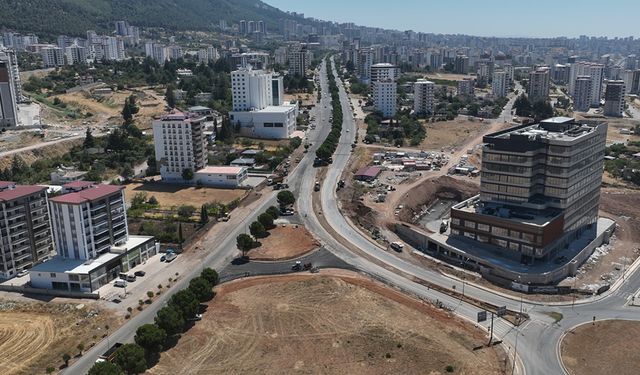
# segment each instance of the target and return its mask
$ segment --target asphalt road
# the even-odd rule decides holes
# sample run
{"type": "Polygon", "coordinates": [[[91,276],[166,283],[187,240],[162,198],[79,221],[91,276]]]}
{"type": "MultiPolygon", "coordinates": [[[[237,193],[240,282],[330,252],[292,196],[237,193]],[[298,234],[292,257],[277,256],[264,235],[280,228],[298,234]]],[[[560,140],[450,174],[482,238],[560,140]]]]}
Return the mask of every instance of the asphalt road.
{"type": "MultiPolygon", "coordinates": [[[[316,170],[307,169],[301,182],[298,202],[300,214],[306,214],[307,226],[323,243],[327,249],[346,262],[359,269],[415,295],[432,300],[436,299],[455,309],[455,314],[474,322],[479,308],[459,301],[452,297],[429,289],[400,276],[390,268],[449,289],[463,290],[462,282],[439,273],[413,264],[396,257],[369,241],[364,234],[350,225],[339,210],[335,193],[335,186],[348,162],[351,144],[355,136],[355,126],[347,95],[339,82],[341,102],[344,114],[343,133],[332,164],[328,168],[320,193],[322,208],[321,214],[313,211],[312,198],[316,170]],[[321,226],[317,216],[322,214],[334,231],[378,262],[374,263],[353,253],[339,242],[321,226]]],[[[621,286],[605,296],[568,303],[545,304],[528,301],[469,284],[464,285],[465,294],[497,306],[507,306],[510,310],[528,312],[530,320],[517,329],[499,318],[495,327],[496,336],[503,341],[511,356],[517,343],[520,368],[515,373],[538,374],[564,374],[558,354],[559,341],[564,333],[579,324],[595,319],[612,319],[616,318],[639,319],[639,311],[625,305],[628,299],[640,286],[640,275],[632,271],[621,286]],[[563,318],[557,322],[550,316],[551,312],[561,313],[563,318]]],[[[510,121],[513,99],[504,109],[498,121],[510,121]]]]}

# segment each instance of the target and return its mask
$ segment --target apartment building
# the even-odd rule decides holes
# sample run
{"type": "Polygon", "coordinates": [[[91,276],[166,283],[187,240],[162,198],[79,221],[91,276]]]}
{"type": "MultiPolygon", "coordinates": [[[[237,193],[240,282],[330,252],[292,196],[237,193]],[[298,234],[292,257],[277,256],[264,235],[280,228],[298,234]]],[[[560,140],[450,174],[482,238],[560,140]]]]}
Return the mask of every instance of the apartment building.
{"type": "Polygon", "coordinates": [[[298,112],[297,104],[284,103],[284,90],[283,77],[260,70],[254,70],[249,66],[232,72],[231,76],[233,111],[229,113],[230,119],[234,125],[239,123],[241,132],[245,136],[268,139],[286,139],[295,131],[298,112]]]}
{"type": "Polygon", "coordinates": [[[625,84],[626,94],[640,94],[640,70],[626,70],[620,74],[625,84]]]}
{"type": "Polygon", "coordinates": [[[305,76],[310,64],[313,57],[311,51],[308,50],[306,45],[299,43],[295,43],[290,46],[288,52],[288,73],[291,75],[296,75],[305,76]]]}
{"type": "Polygon", "coordinates": [[[463,80],[459,81],[458,80],[457,89],[457,95],[463,95],[474,96],[475,79],[471,78],[464,78],[463,80]]]}
{"type": "Polygon", "coordinates": [[[108,252],[112,246],[123,245],[128,239],[128,229],[125,212],[126,208],[124,199],[123,186],[98,184],[88,181],[76,181],[63,186],[63,194],[49,199],[53,231],[58,254],[64,258],[71,259],[87,260],[96,258],[108,252]]]}
{"type": "Polygon", "coordinates": [[[624,81],[620,80],[611,80],[607,81],[605,90],[604,99],[605,99],[604,114],[605,116],[618,117],[622,117],[624,112],[625,96],[625,86],[624,81]]]}
{"type": "Polygon", "coordinates": [[[7,60],[0,60],[0,128],[15,127],[18,125],[18,111],[16,103],[15,81],[12,77],[11,61],[7,60]]]}
{"type": "Polygon", "coordinates": [[[159,119],[153,121],[153,132],[156,158],[163,181],[184,183],[183,173],[186,169],[195,172],[205,167],[206,163],[206,140],[203,134],[205,117],[189,113],[175,111],[163,116],[159,119]]]}
{"type": "Polygon", "coordinates": [[[574,111],[586,112],[590,109],[592,86],[593,82],[592,77],[588,76],[578,76],[575,81],[574,87],[573,102],[573,107],[574,111]]]}
{"type": "Polygon", "coordinates": [[[28,271],[32,287],[79,292],[92,292],[119,276],[120,272],[126,272],[155,254],[158,250],[153,238],[148,236],[129,236],[128,230],[123,186],[107,185],[86,181],[76,181],[63,186],[63,194],[50,199],[51,225],[57,251],[57,255],[47,262],[39,264],[28,271]]]}
{"type": "Polygon", "coordinates": [[[589,76],[592,80],[590,96],[590,107],[599,107],[602,93],[602,86],[604,75],[604,66],[603,64],[588,62],[577,62],[571,65],[570,70],[569,92],[572,96],[575,92],[576,81],[579,76],[589,76]]]}
{"type": "Polygon", "coordinates": [[[398,70],[396,66],[388,63],[381,63],[375,64],[371,67],[371,86],[373,97],[374,108],[382,113],[384,117],[394,117],[397,109],[397,85],[396,80],[398,76],[398,70]]]}
{"type": "Polygon", "coordinates": [[[508,88],[508,77],[507,73],[503,70],[495,70],[493,75],[492,86],[492,92],[494,97],[501,98],[507,96],[508,88]]]}
{"type": "Polygon", "coordinates": [[[218,50],[214,47],[210,46],[205,48],[201,48],[198,52],[198,62],[201,63],[207,64],[210,62],[214,62],[218,60],[219,59],[219,55],[218,50]]]}
{"type": "Polygon", "coordinates": [[[571,118],[560,117],[548,119],[533,125],[522,125],[485,136],[482,159],[480,195],[454,206],[451,211],[451,235],[493,249],[506,258],[515,259],[524,264],[549,261],[568,244],[592,228],[597,222],[607,124],[603,122],[578,120],[571,118]]]}
{"type": "Polygon", "coordinates": [[[78,44],[74,44],[65,48],[65,56],[67,64],[71,65],[76,64],[82,64],[86,63],[88,55],[87,54],[87,49],[84,47],[76,45],[78,44]]]}
{"type": "Polygon", "coordinates": [[[48,68],[59,67],[65,65],[65,51],[59,47],[55,47],[46,47],[41,49],[41,55],[44,68],[48,68]]]}
{"type": "Polygon", "coordinates": [[[424,114],[429,115],[434,112],[435,92],[435,83],[424,79],[418,79],[414,85],[414,112],[417,114],[424,114]]]}
{"type": "Polygon", "coordinates": [[[538,67],[530,73],[529,76],[529,86],[527,92],[528,98],[532,103],[538,101],[547,99],[549,95],[549,82],[550,76],[548,67],[538,67]]]}
{"type": "Polygon", "coordinates": [[[15,276],[22,271],[28,269],[52,256],[53,248],[47,205],[46,187],[23,185],[19,185],[14,182],[0,181],[0,236],[2,240],[0,244],[0,278],[7,279],[15,276]]]}

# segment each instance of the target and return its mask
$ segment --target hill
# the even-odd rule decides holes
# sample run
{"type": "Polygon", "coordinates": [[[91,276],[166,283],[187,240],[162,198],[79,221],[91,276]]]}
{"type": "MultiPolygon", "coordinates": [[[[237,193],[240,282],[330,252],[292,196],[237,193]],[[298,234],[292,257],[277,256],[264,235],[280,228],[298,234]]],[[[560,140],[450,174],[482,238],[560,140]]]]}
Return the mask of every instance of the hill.
{"type": "Polygon", "coordinates": [[[283,18],[292,18],[288,14],[258,0],[89,0],[0,0],[0,12],[3,16],[1,24],[3,28],[20,31],[52,36],[63,34],[74,36],[85,36],[88,29],[108,33],[114,30],[114,22],[118,20],[127,20],[133,25],[145,27],[162,27],[172,30],[208,30],[218,25],[220,19],[225,19],[230,25],[242,19],[251,20],[264,20],[268,30],[281,30],[283,18]]]}

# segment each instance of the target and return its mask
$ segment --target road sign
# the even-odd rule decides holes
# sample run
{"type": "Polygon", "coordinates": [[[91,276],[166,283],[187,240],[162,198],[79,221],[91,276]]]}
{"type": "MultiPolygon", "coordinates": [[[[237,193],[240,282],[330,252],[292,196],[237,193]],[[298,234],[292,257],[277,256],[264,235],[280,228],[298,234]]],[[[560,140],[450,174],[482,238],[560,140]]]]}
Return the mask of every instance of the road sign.
{"type": "Polygon", "coordinates": [[[477,314],[477,322],[479,323],[487,320],[487,312],[485,311],[479,311],[477,314]]]}
{"type": "Polygon", "coordinates": [[[500,317],[507,314],[506,313],[507,311],[506,306],[501,306],[497,308],[496,315],[500,317]]]}

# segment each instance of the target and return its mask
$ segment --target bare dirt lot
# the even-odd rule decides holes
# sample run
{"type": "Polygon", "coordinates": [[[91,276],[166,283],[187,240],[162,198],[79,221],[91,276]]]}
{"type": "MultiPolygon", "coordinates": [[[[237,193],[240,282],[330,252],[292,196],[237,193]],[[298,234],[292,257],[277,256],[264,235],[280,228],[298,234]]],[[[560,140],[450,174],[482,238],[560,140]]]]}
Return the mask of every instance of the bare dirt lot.
{"type": "Polygon", "coordinates": [[[279,226],[269,231],[269,236],[260,239],[261,246],[250,251],[248,255],[253,260],[271,261],[293,259],[301,256],[317,248],[319,244],[307,230],[303,226],[297,225],[288,225],[286,226],[279,226]]]}
{"type": "Polygon", "coordinates": [[[504,374],[499,349],[494,348],[476,351],[470,349],[484,341],[484,335],[460,321],[397,292],[359,277],[331,277],[298,275],[275,278],[258,278],[226,284],[218,288],[218,294],[209,307],[202,320],[183,336],[175,347],[162,354],[158,365],[148,371],[153,374],[210,374],[214,373],[237,374],[257,373],[264,374],[301,373],[346,374],[445,374],[447,366],[452,366],[454,374],[504,374]]]}
{"type": "Polygon", "coordinates": [[[607,140],[607,144],[615,143],[619,143],[629,141],[640,141],[640,136],[636,135],[622,134],[620,133],[620,129],[633,129],[636,125],[640,124],[640,121],[636,120],[627,119],[623,119],[607,118],[606,121],[608,124],[607,140]]]}
{"type": "Polygon", "coordinates": [[[87,349],[101,339],[107,325],[114,328],[118,323],[112,315],[107,312],[98,310],[88,305],[78,310],[77,304],[43,303],[29,303],[5,301],[0,301],[0,374],[27,374],[44,373],[47,366],[58,368],[62,363],[62,355],[67,352],[73,357],[78,354],[77,344],[82,343],[87,349]]]}
{"type": "Polygon", "coordinates": [[[561,351],[562,359],[570,374],[581,375],[598,375],[605,374],[628,375],[638,374],[640,366],[640,358],[637,354],[637,345],[628,345],[635,342],[640,334],[640,321],[629,321],[609,320],[595,322],[595,325],[589,324],[583,325],[571,331],[566,335],[561,344],[561,351]]]}
{"type": "Polygon", "coordinates": [[[439,150],[443,148],[457,148],[487,129],[489,126],[489,121],[479,122],[478,120],[470,121],[464,116],[460,116],[456,119],[451,121],[427,122],[424,124],[426,129],[426,137],[419,147],[425,150],[439,150]]]}
{"type": "Polygon", "coordinates": [[[236,199],[240,199],[246,194],[246,190],[240,189],[223,189],[203,187],[187,187],[180,185],[174,185],[155,182],[149,182],[145,183],[133,183],[126,185],[125,198],[129,204],[136,193],[146,193],[148,198],[155,196],[159,203],[161,208],[166,208],[177,207],[183,205],[191,205],[199,208],[202,204],[215,201],[220,203],[227,204],[236,199]]]}

